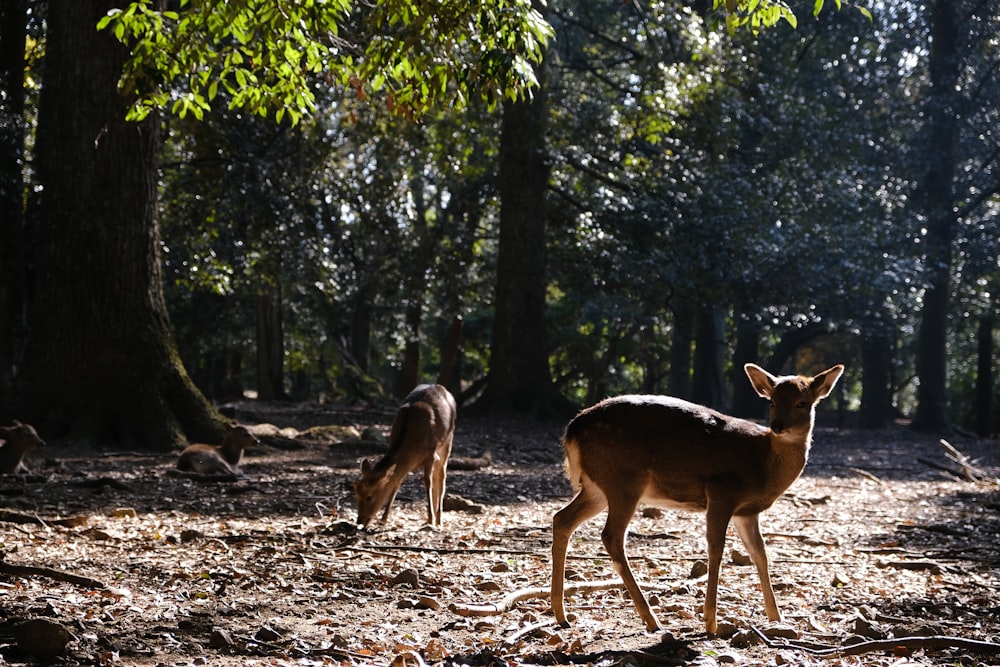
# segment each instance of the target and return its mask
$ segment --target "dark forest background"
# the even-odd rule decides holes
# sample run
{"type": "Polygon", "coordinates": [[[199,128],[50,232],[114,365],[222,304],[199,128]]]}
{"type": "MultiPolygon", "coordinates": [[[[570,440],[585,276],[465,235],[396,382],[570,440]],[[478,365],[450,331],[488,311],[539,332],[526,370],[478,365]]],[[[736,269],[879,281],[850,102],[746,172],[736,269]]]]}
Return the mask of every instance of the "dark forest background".
{"type": "Polygon", "coordinates": [[[555,34],[537,71],[542,87],[527,101],[436,110],[417,119],[316,76],[316,111],[294,124],[236,109],[126,122],[114,92],[125,55],[109,36],[87,31],[115,3],[3,1],[0,187],[0,418],[32,420],[48,433],[160,447],[219,434],[219,422],[202,405],[241,398],[352,403],[393,402],[420,381],[441,381],[452,389],[465,411],[559,415],[609,395],[630,392],[670,393],[746,416],[762,417],[766,408],[743,377],[742,364],[753,360],[774,372],[814,372],[840,362],[848,369],[828,407],[844,425],[879,429],[901,419],[924,431],[969,430],[985,436],[1000,431],[994,375],[1000,263],[1000,4],[990,1],[874,2],[862,11],[794,5],[799,24],[729,34],[704,2],[550,0],[545,15],[555,34]],[[149,415],[170,415],[161,429],[149,415]]]}

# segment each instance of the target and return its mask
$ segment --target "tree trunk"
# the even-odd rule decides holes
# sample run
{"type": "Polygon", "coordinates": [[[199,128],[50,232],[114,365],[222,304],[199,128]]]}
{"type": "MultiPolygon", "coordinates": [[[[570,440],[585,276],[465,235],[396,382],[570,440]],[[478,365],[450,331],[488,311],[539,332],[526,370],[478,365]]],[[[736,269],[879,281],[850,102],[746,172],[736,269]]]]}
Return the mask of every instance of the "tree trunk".
{"type": "Polygon", "coordinates": [[[450,389],[455,396],[459,396],[461,383],[456,371],[461,345],[464,322],[463,317],[457,313],[452,319],[447,335],[441,346],[440,353],[441,362],[436,382],[450,389]]]}
{"type": "Polygon", "coordinates": [[[25,34],[27,17],[25,0],[0,0],[0,403],[9,395],[26,328],[24,319],[27,300],[27,265],[23,231],[25,190],[23,172],[25,130],[24,107],[25,34]]]}
{"type": "Polygon", "coordinates": [[[861,338],[862,383],[862,393],[859,414],[859,426],[864,429],[882,429],[890,425],[892,412],[891,376],[891,361],[892,357],[889,340],[885,336],[877,335],[871,335],[861,338]]]}
{"type": "Polygon", "coordinates": [[[23,370],[18,379],[14,404],[20,419],[35,422],[47,437],[71,436],[96,444],[163,450],[183,444],[184,437],[215,442],[224,434],[223,420],[196,389],[181,364],[171,336],[162,287],[159,234],[156,213],[158,118],[135,124],[123,120],[127,104],[116,88],[126,50],[108,34],[95,30],[96,21],[117,3],[107,0],[76,0],[49,4],[45,74],[39,107],[36,153],[38,178],[43,187],[38,205],[37,292],[23,370]]]}
{"type": "Polygon", "coordinates": [[[995,320],[992,314],[981,316],[977,332],[977,372],[975,390],[976,398],[975,402],[976,410],[975,426],[977,435],[984,438],[991,436],[995,431],[995,422],[993,410],[993,395],[994,391],[993,380],[993,340],[995,320]]]}
{"type": "Polygon", "coordinates": [[[917,350],[916,371],[919,378],[917,407],[912,426],[916,431],[948,434],[953,427],[947,404],[947,318],[951,286],[952,248],[955,220],[953,189],[957,166],[958,122],[958,97],[957,88],[959,71],[958,42],[958,4],[948,0],[935,0],[931,7],[930,92],[928,96],[930,129],[925,155],[928,161],[928,168],[919,194],[925,209],[927,232],[924,239],[926,275],[917,350]]]}
{"type": "Polygon", "coordinates": [[[501,132],[499,189],[501,201],[499,247],[492,346],[486,388],[476,408],[494,414],[527,413],[539,416],[571,410],[568,404],[561,402],[550,375],[545,315],[546,305],[546,229],[545,194],[548,186],[549,170],[545,142],[548,109],[543,84],[532,99],[505,104],[501,132]]]}
{"type": "Polygon", "coordinates": [[[284,386],[284,348],[281,288],[276,283],[266,282],[257,297],[257,381],[258,399],[263,400],[285,400],[287,396],[284,386]]]}
{"type": "Polygon", "coordinates": [[[741,317],[737,325],[736,343],[733,355],[733,403],[732,414],[743,418],[761,419],[765,418],[767,413],[767,402],[758,395],[749,381],[743,367],[748,363],[760,364],[759,351],[761,330],[760,325],[757,321],[741,317]]]}
{"type": "Polygon", "coordinates": [[[406,306],[405,320],[406,324],[405,336],[406,340],[403,352],[403,359],[395,393],[397,398],[405,398],[420,382],[421,358],[421,331],[423,314],[422,299],[420,295],[412,295],[406,306]]]}
{"type": "MultiPolygon", "coordinates": [[[[351,314],[351,328],[349,350],[350,358],[349,363],[355,364],[361,372],[367,373],[370,366],[370,358],[372,319],[372,309],[370,295],[366,294],[355,299],[356,307],[351,314]]],[[[371,291],[367,287],[365,291],[371,291]]]]}
{"type": "Polygon", "coordinates": [[[668,392],[673,396],[684,399],[691,399],[691,369],[692,347],[695,337],[695,312],[686,301],[679,301],[672,305],[673,323],[670,348],[670,365],[668,377],[668,392]]]}
{"type": "Polygon", "coordinates": [[[703,306],[698,310],[695,346],[692,392],[692,401],[710,407],[722,410],[724,401],[723,381],[724,337],[724,325],[725,313],[721,308],[710,306],[703,306]]]}
{"type": "MultiPolygon", "coordinates": [[[[771,356],[764,366],[770,372],[774,374],[784,373],[789,361],[800,347],[825,333],[826,329],[820,326],[812,324],[786,330],[772,352],[771,356]]],[[[794,372],[795,368],[788,368],[788,372],[794,372]]]]}

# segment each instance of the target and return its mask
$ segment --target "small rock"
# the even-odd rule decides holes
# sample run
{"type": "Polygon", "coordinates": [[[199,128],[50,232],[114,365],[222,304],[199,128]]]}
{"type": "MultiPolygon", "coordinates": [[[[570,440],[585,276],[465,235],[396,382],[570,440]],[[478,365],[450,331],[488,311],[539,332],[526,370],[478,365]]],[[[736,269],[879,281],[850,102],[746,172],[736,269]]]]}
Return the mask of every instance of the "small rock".
{"type": "Polygon", "coordinates": [[[856,616],[850,626],[851,631],[856,634],[871,639],[886,639],[886,633],[862,616],[856,616]]]}
{"type": "Polygon", "coordinates": [[[69,631],[62,624],[46,619],[39,618],[28,620],[13,626],[13,634],[18,647],[23,651],[43,661],[47,661],[63,653],[71,638],[69,631]]]}
{"type": "Polygon", "coordinates": [[[707,562],[700,560],[693,562],[690,572],[689,578],[696,579],[706,576],[708,573],[708,567],[707,562]]]}
{"type": "Polygon", "coordinates": [[[281,634],[275,630],[267,626],[262,626],[253,637],[258,641],[269,643],[277,641],[281,638],[281,634]]]}
{"type": "Polygon", "coordinates": [[[447,493],[443,500],[442,506],[444,511],[458,511],[473,514],[484,514],[487,508],[483,505],[467,499],[455,494],[447,493]]]}
{"type": "Polygon", "coordinates": [[[658,519],[662,519],[664,515],[663,511],[657,507],[644,507],[641,512],[641,516],[644,518],[658,519]]]}
{"type": "Polygon", "coordinates": [[[481,591],[488,592],[497,592],[503,590],[501,586],[494,581],[490,580],[486,580],[476,584],[476,588],[481,591]]]}
{"type": "Polygon", "coordinates": [[[752,559],[747,555],[735,549],[731,550],[731,559],[732,563],[738,566],[747,566],[752,564],[752,559]]]}
{"type": "Polygon", "coordinates": [[[719,664],[737,664],[743,661],[743,657],[740,653],[733,651],[723,651],[715,656],[719,664]]]}
{"type": "Polygon", "coordinates": [[[764,640],[755,632],[749,629],[745,629],[732,636],[730,643],[733,647],[742,648],[746,648],[762,644],[764,640]]]}
{"type": "Polygon", "coordinates": [[[416,605],[417,609],[437,610],[441,608],[441,603],[434,597],[422,595],[417,598],[416,605]]]}
{"type": "Polygon", "coordinates": [[[717,625],[716,635],[722,638],[726,638],[731,637],[736,634],[739,630],[737,626],[731,622],[727,621],[719,621],[717,625]]]}
{"type": "Polygon", "coordinates": [[[419,583],[419,573],[414,569],[408,568],[396,574],[390,582],[394,586],[407,584],[416,587],[419,583]]]}
{"type": "Polygon", "coordinates": [[[839,588],[843,587],[848,586],[851,582],[848,576],[842,572],[837,571],[834,575],[833,579],[832,584],[835,588],[839,588]]]}
{"type": "Polygon", "coordinates": [[[220,649],[230,649],[233,647],[234,643],[229,633],[225,630],[218,627],[214,627],[211,632],[209,643],[209,648],[220,649]]]}
{"type": "Polygon", "coordinates": [[[361,434],[361,440],[368,442],[372,442],[381,445],[387,445],[387,440],[380,430],[374,427],[366,427],[361,434]]]}

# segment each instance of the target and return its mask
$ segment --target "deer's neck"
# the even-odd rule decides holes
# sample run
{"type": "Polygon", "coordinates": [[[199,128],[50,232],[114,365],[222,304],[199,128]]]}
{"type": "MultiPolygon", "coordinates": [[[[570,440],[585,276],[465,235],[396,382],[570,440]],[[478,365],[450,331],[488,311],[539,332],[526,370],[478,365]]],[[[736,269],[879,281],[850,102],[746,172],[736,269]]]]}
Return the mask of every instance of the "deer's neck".
{"type": "Polygon", "coordinates": [[[772,464],[775,469],[775,477],[788,486],[800,475],[806,465],[811,444],[811,431],[796,435],[791,434],[785,435],[771,433],[772,464]]]}
{"type": "Polygon", "coordinates": [[[228,442],[224,442],[221,452],[225,460],[232,465],[237,465],[241,462],[244,451],[243,445],[228,442]]]}

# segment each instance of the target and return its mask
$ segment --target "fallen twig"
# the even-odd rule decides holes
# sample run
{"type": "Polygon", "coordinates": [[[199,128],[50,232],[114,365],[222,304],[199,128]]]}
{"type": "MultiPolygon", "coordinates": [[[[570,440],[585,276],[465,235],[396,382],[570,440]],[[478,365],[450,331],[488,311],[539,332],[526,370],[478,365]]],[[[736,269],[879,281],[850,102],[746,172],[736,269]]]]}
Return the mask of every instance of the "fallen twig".
{"type": "Polygon", "coordinates": [[[851,467],[850,469],[853,473],[878,484],[883,486],[884,481],[880,478],[874,474],[863,469],[855,467],[851,467]]]}
{"type": "Polygon", "coordinates": [[[550,619],[545,621],[533,623],[522,628],[505,638],[504,643],[508,646],[514,646],[521,638],[531,634],[540,629],[552,626],[556,626],[554,620],[550,619]]]}
{"type": "Polygon", "coordinates": [[[101,581],[87,577],[48,568],[10,564],[4,561],[2,552],[0,552],[0,574],[24,577],[39,576],[92,589],[104,589],[108,587],[101,581]]]}
{"type": "Polygon", "coordinates": [[[942,438],[938,443],[945,449],[947,458],[961,467],[964,476],[968,481],[978,483],[989,480],[989,475],[980,468],[974,465],[967,456],[963,454],[947,441],[942,438]]]}
{"type": "Polygon", "coordinates": [[[995,655],[1000,653],[1000,644],[992,642],[940,635],[904,637],[890,639],[865,641],[846,646],[834,646],[819,648],[804,645],[787,640],[773,640],[757,628],[752,626],[754,633],[770,648],[793,648],[818,657],[847,656],[884,651],[894,651],[900,649],[913,650],[917,649],[934,650],[953,648],[980,654],[995,655]]]}
{"type": "MultiPolygon", "coordinates": [[[[537,588],[523,588],[515,591],[501,599],[498,603],[471,604],[459,603],[452,603],[448,609],[459,616],[472,617],[496,615],[505,613],[513,608],[515,604],[521,601],[534,598],[548,598],[550,594],[550,587],[539,587],[537,588]]],[[[592,582],[568,583],[565,587],[565,595],[578,593],[624,588],[624,584],[621,579],[607,579],[592,582]]],[[[670,588],[647,583],[642,586],[647,590],[668,590],[670,588]]]]}
{"type": "Polygon", "coordinates": [[[0,522],[19,524],[24,524],[39,525],[45,527],[52,525],[66,527],[77,527],[87,524],[89,520],[87,517],[72,517],[61,519],[48,519],[44,520],[34,515],[25,514],[8,510],[0,510],[0,522]]]}
{"type": "Polygon", "coordinates": [[[917,457],[917,461],[942,472],[948,478],[955,481],[963,481],[962,476],[956,471],[950,468],[949,467],[923,457],[917,457]]]}

